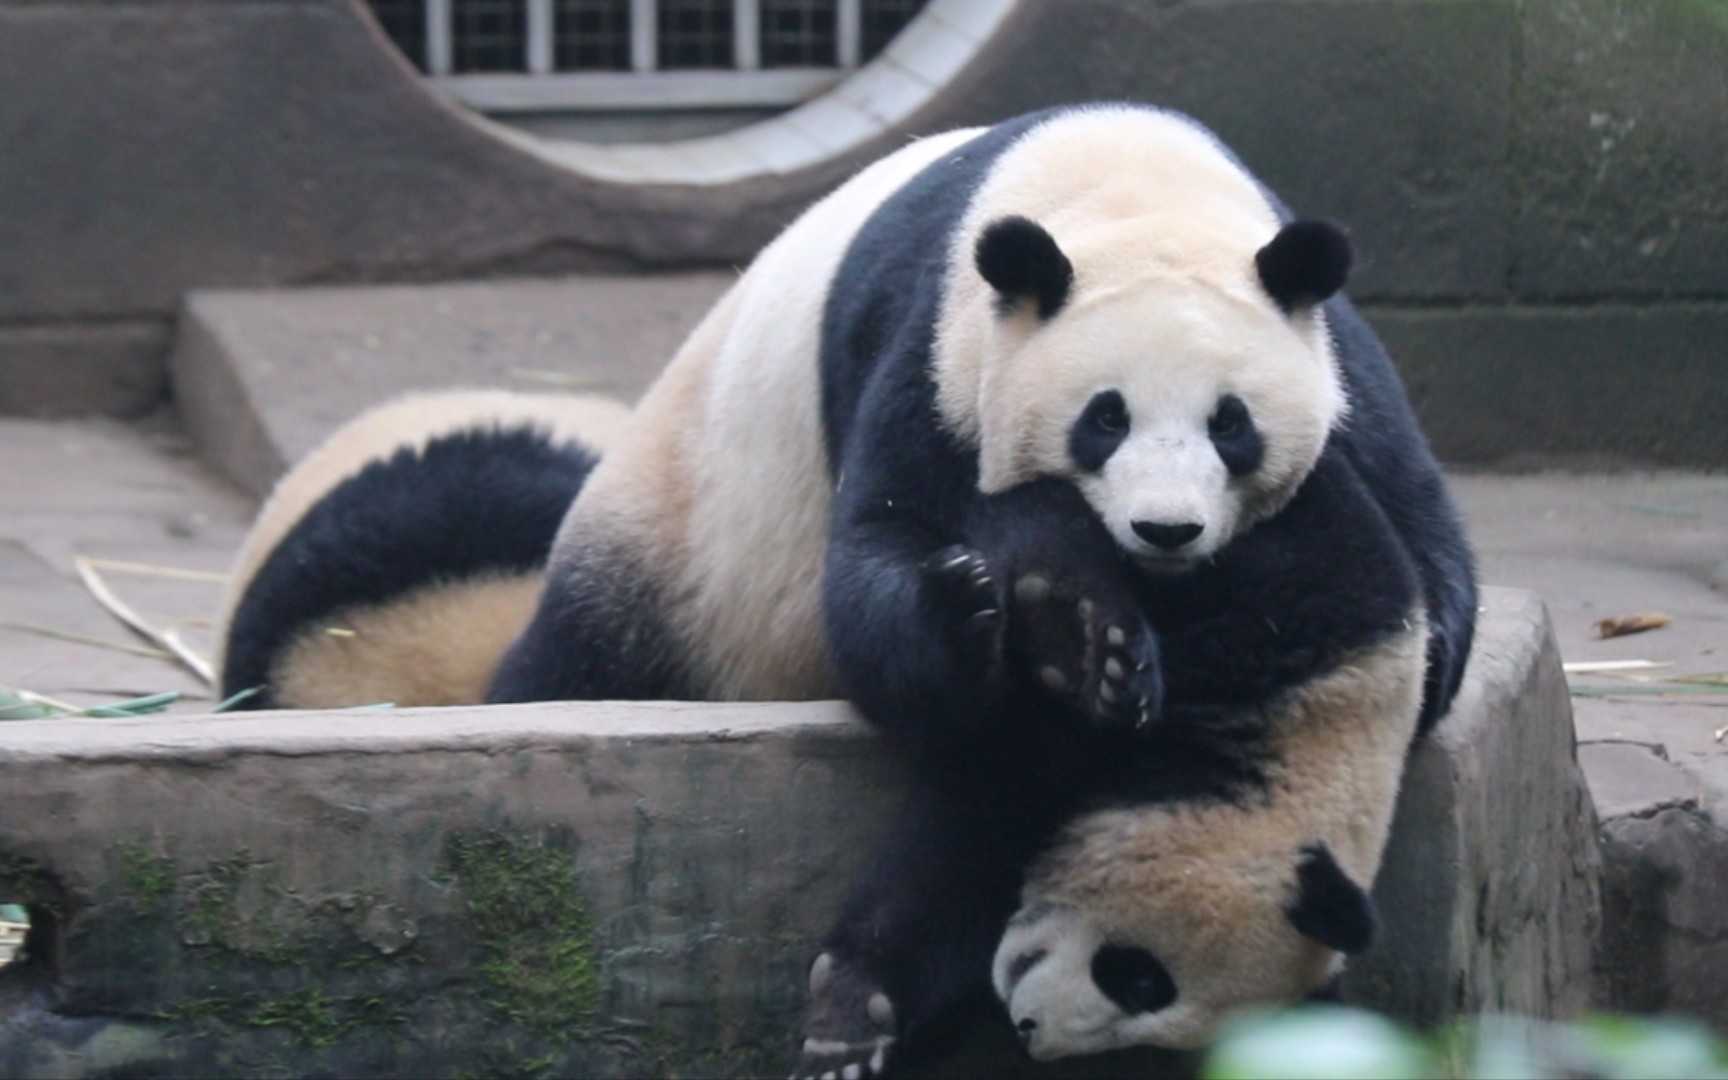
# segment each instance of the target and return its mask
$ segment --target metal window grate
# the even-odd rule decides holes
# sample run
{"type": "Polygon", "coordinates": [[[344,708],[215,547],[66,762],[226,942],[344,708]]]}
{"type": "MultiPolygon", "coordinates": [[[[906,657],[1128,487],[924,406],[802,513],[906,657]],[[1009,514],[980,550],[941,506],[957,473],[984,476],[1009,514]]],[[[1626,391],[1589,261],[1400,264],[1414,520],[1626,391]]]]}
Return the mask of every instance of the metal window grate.
{"type": "Polygon", "coordinates": [[[630,0],[556,0],[553,36],[553,61],[557,71],[628,71],[631,67],[630,0]]]}
{"type": "Polygon", "coordinates": [[[657,68],[664,70],[714,68],[726,69],[734,66],[733,0],[659,0],[657,7],[657,68]]]}
{"type": "Polygon", "coordinates": [[[837,44],[838,12],[837,0],[762,0],[760,22],[760,54],[762,67],[832,67],[838,64],[837,44]]]}
{"type": "Polygon", "coordinates": [[[478,108],[509,112],[567,109],[757,107],[793,105],[832,85],[839,74],[875,57],[929,0],[367,0],[385,32],[437,85],[478,108]]]}
{"type": "Polygon", "coordinates": [[[459,73],[520,72],[527,70],[527,24],[525,0],[450,0],[453,32],[452,41],[452,70],[459,73]]]}

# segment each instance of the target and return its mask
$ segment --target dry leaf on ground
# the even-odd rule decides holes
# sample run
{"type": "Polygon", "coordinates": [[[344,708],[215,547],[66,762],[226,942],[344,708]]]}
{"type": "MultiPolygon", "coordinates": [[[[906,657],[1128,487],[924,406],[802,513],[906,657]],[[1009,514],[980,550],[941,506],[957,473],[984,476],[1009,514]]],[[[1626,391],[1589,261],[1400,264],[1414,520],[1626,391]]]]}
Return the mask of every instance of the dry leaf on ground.
{"type": "Polygon", "coordinates": [[[1644,612],[1600,620],[1594,624],[1599,638],[1606,639],[1653,630],[1669,625],[1673,621],[1673,617],[1665,613],[1657,612],[1644,612]]]}

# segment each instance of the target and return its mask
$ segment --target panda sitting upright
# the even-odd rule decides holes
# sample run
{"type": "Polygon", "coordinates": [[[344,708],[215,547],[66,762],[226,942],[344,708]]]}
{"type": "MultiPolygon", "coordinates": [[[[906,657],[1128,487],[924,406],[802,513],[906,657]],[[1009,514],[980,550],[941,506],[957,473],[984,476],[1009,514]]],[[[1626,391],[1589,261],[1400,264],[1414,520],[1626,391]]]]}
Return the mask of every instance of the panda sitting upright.
{"type": "MultiPolygon", "coordinates": [[[[1160,793],[1220,799],[1213,778],[1241,768],[1183,765],[1206,709],[1241,718],[1413,626],[1422,644],[1422,724],[1445,712],[1469,650],[1475,606],[1469,555],[1456,514],[1384,350],[1337,290],[1349,265],[1348,241],[1330,225],[1289,221],[1282,208],[1207,131],[1180,115],[1132,105],[1073,106],[918,141],[862,172],[791,225],[714,308],[637,407],[632,427],[597,466],[558,532],[539,609],[494,678],[490,699],[625,698],[769,699],[846,693],[872,721],[914,747],[915,795],[841,924],[900,956],[940,943],[898,989],[893,959],[835,948],[815,967],[807,1059],[861,1072],[881,1062],[853,1045],[860,1016],[888,1039],[908,1036],[952,1002],[948,989],[981,984],[1030,862],[1107,788],[1140,783],[1093,767],[1148,740],[1173,740],[1160,793]],[[1238,609],[1194,608],[1228,624],[1216,634],[1138,583],[1192,579],[1297,508],[1312,476],[1335,478],[1345,539],[1359,516],[1375,573],[1299,549],[1289,579],[1322,570],[1321,592],[1269,599],[1270,626],[1249,595],[1238,609]],[[1036,574],[991,555],[1017,547],[1012,524],[1103,530],[1104,559],[1034,541],[1036,574]],[[993,514],[993,506],[1041,478],[1082,496],[1080,515],[993,514]],[[964,878],[961,903],[904,933],[892,900],[941,894],[916,884],[919,876],[964,878]],[[1385,602],[1356,613],[1327,599],[1342,580],[1385,602]],[[1313,615],[1308,639],[1283,617],[1313,615]]],[[[1360,892],[1379,850],[1368,859],[1336,855],[1360,892]]],[[[1255,563],[1283,581],[1275,529],[1255,563]]],[[[1290,852],[1290,873],[1326,862],[1290,852]]]]}

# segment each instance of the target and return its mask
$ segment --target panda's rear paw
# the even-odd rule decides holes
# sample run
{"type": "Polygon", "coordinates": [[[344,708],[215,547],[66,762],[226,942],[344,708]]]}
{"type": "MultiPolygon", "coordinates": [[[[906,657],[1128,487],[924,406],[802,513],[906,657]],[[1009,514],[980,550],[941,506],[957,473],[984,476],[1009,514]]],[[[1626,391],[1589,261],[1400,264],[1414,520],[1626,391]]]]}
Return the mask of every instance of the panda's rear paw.
{"type": "Polygon", "coordinates": [[[873,981],[825,951],[810,968],[810,991],[803,1028],[804,1039],[791,1075],[793,1079],[816,1078],[823,1080],[862,1080],[879,1076],[890,1060],[895,1042],[895,1011],[886,993],[873,981]]]}
{"type": "Polygon", "coordinates": [[[1003,586],[982,553],[970,547],[956,544],[941,549],[925,561],[923,569],[929,595],[934,603],[939,617],[947,624],[951,640],[957,644],[962,664],[973,674],[980,678],[994,668],[1001,658],[1004,619],[1003,586]]]}
{"type": "Polygon", "coordinates": [[[1024,657],[1039,684],[1059,696],[1076,701],[1085,717],[1104,728],[1143,728],[1155,722],[1161,713],[1162,685],[1155,637],[1132,597],[1080,593],[1075,586],[1034,571],[1016,578],[1013,591],[1015,606],[1012,629],[1016,652],[1024,657]]]}
{"type": "Polygon", "coordinates": [[[1097,726],[1114,729],[1147,729],[1161,717],[1163,689],[1156,641],[1150,628],[1136,611],[1128,617],[1112,617],[1088,601],[1081,601],[1079,614],[1087,641],[1086,679],[1081,697],[1086,710],[1097,726]]]}

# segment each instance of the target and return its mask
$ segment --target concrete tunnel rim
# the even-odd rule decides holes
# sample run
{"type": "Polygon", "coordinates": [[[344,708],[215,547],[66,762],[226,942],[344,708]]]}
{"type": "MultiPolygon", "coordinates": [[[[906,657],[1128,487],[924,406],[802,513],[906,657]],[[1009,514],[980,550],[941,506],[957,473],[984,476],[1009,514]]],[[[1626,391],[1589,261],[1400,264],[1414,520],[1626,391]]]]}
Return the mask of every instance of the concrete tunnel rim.
{"type": "MultiPolygon", "coordinates": [[[[428,95],[495,140],[585,179],[620,185],[710,187],[789,176],[843,156],[885,136],[904,131],[908,120],[933,102],[954,82],[956,76],[988,49],[1011,14],[1030,0],[931,0],[876,58],[845,76],[835,87],[783,113],[719,134],[659,142],[600,144],[538,136],[492,119],[437,90],[402,58],[400,67],[428,95]]],[[[349,0],[375,26],[364,0],[349,0]]],[[[398,52],[381,31],[375,35],[381,47],[398,52]]]]}

